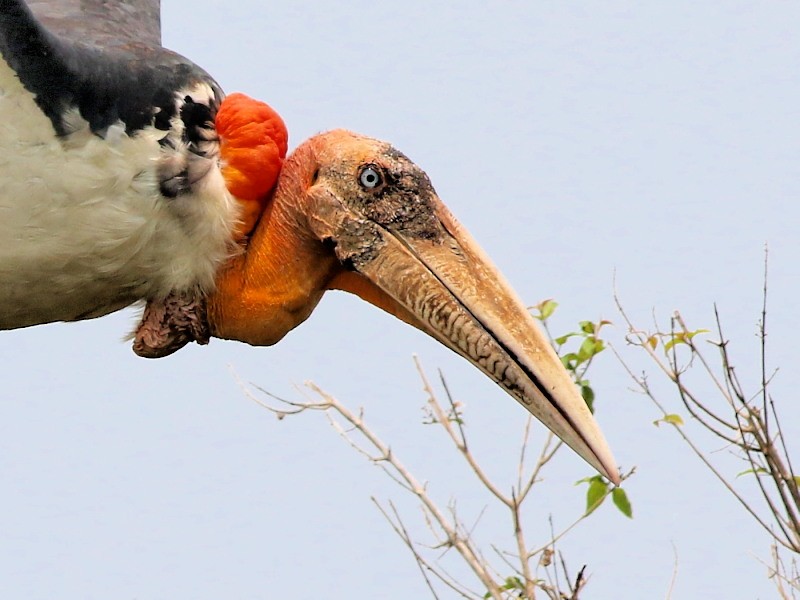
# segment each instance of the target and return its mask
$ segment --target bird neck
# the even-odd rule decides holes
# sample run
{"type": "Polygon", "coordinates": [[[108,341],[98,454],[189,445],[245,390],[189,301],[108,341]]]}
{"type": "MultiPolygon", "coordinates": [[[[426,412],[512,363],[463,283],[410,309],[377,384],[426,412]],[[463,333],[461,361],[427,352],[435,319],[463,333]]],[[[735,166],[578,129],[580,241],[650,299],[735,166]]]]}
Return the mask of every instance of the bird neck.
{"type": "Polygon", "coordinates": [[[272,345],[308,317],[321,298],[329,281],[340,268],[335,258],[320,242],[309,235],[308,228],[304,223],[302,187],[282,181],[260,219],[244,253],[234,257],[225,265],[217,276],[216,289],[208,301],[208,318],[212,336],[238,340],[254,345],[272,345]]]}

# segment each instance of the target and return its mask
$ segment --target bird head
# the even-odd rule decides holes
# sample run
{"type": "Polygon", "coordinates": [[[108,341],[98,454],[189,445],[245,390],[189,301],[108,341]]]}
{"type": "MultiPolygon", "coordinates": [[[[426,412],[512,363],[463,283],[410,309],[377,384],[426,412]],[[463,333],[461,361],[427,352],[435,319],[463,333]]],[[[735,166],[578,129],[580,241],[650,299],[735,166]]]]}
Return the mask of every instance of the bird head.
{"type": "Polygon", "coordinates": [[[387,143],[339,129],[313,137],[298,147],[286,160],[275,190],[242,255],[234,257],[219,273],[216,290],[207,300],[207,317],[211,335],[258,345],[272,345],[308,317],[326,290],[337,289],[352,293],[422,330],[475,365],[612,482],[620,482],[616,465],[600,430],[580,394],[535,321],[496,267],[440,200],[426,174],[407,157],[387,143]]]}

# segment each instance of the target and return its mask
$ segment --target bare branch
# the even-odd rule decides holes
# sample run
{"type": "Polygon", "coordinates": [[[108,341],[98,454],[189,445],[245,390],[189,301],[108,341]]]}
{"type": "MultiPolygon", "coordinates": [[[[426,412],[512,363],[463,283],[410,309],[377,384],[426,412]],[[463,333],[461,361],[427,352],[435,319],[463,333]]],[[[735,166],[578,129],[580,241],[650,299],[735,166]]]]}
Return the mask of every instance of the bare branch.
{"type": "Polygon", "coordinates": [[[678,554],[676,546],[673,541],[672,545],[673,553],[673,568],[665,600],[671,600],[674,589],[675,584],[677,580],[678,570],[678,554]]]}
{"type": "MultiPolygon", "coordinates": [[[[664,346],[669,360],[665,364],[655,352],[661,333],[647,334],[635,328],[615,294],[615,299],[619,311],[628,326],[628,341],[645,350],[648,356],[675,386],[684,408],[709,433],[724,440],[740,451],[755,479],[755,483],[766,506],[769,517],[762,516],[731,484],[711,462],[710,458],[691,440],[686,429],[672,420],[665,419],[706,466],[777,544],[800,554],[800,493],[775,407],[768,390],[771,380],[768,376],[766,348],[767,284],[767,255],[765,251],[763,298],[758,332],[760,341],[760,388],[757,394],[747,395],[731,361],[718,309],[714,305],[714,314],[719,341],[714,345],[718,348],[721,367],[718,375],[692,337],[697,334],[688,328],[680,313],[676,312],[671,321],[670,344],[664,346]],[[732,421],[723,418],[710,409],[708,403],[690,391],[682,379],[687,367],[680,365],[677,349],[679,343],[686,346],[691,354],[689,365],[695,359],[731,411],[732,421]],[[733,435],[720,430],[718,425],[734,431],[733,435]],[[770,410],[773,418],[770,423],[770,410]]],[[[667,411],[656,397],[644,376],[635,376],[613,346],[612,351],[642,392],[667,416],[667,411]]]]}
{"type": "Polygon", "coordinates": [[[530,570],[529,557],[525,541],[523,529],[520,522],[520,504],[515,494],[512,491],[512,504],[511,508],[514,533],[525,586],[525,593],[528,598],[534,598],[534,581],[530,570]]]}
{"type": "Polygon", "coordinates": [[[530,437],[531,426],[533,418],[531,415],[528,415],[525,423],[522,440],[520,446],[520,453],[517,472],[517,489],[520,490],[520,494],[524,496],[522,489],[523,484],[522,481],[525,470],[525,461],[527,449],[530,437]]]}
{"type": "Polygon", "coordinates": [[[560,439],[556,438],[552,432],[548,431],[540,455],[525,484],[519,492],[520,497],[520,501],[524,500],[531,489],[538,479],[543,468],[549,463],[556,453],[564,444],[560,439]]]}
{"type": "MultiPolygon", "coordinates": [[[[740,504],[758,523],[771,537],[775,535],[769,526],[716,468],[699,448],[683,430],[680,425],[669,423],[692,451],[737,500],[740,504]]],[[[634,382],[639,386],[641,391],[650,399],[661,412],[665,418],[669,413],[653,393],[645,378],[636,376],[629,368],[613,345],[609,345],[613,352],[634,382]]],[[[790,549],[792,548],[784,542],[780,542],[790,549]]],[[[623,314],[624,318],[628,318],[623,314]]]]}
{"type": "MultiPolygon", "coordinates": [[[[512,486],[510,495],[504,494],[490,479],[469,446],[459,403],[455,401],[440,370],[439,377],[447,399],[447,406],[439,401],[418,359],[413,357],[427,397],[426,410],[432,424],[439,424],[483,487],[503,505],[509,508],[517,553],[512,554],[489,545],[512,574],[504,577],[481,551],[474,539],[475,532],[486,508],[468,525],[459,517],[456,501],[450,501],[444,511],[434,502],[426,486],[420,483],[398,458],[395,452],[365,422],[363,410],[354,412],[312,383],[305,384],[313,397],[309,398],[302,389],[305,401],[292,403],[254,386],[264,395],[258,398],[243,384],[239,382],[247,397],[276,414],[280,418],[313,410],[323,411],[332,427],[351,448],[381,469],[396,483],[419,501],[423,521],[431,533],[435,545],[426,545],[414,540],[402,520],[394,504],[390,500],[388,510],[373,497],[372,501],[411,553],[434,599],[438,599],[436,588],[441,583],[463,598],[503,600],[513,598],[533,599],[538,590],[553,600],[576,599],[587,580],[582,568],[572,584],[562,555],[558,554],[569,593],[562,592],[558,567],[552,563],[556,543],[589,514],[583,514],[563,531],[557,534],[551,531],[551,538],[547,545],[533,552],[528,549],[523,522],[522,507],[531,490],[562,444],[550,432],[546,437],[537,461],[528,475],[526,461],[533,419],[526,420],[517,466],[516,487],[512,486]],[[469,589],[447,571],[439,560],[454,550],[476,576],[486,593],[480,594],[469,589]],[[549,584],[536,574],[541,567],[549,577],[551,571],[555,581],[549,584]],[[433,560],[422,555],[421,549],[439,552],[442,556],[433,560]],[[535,568],[530,562],[537,554],[542,556],[535,568]],[[264,397],[271,399],[277,403],[265,402],[264,397]]],[[[583,378],[591,361],[577,362],[573,374],[583,378]]]]}
{"type": "Polygon", "coordinates": [[[491,481],[480,466],[468,447],[463,436],[463,429],[459,426],[459,435],[454,429],[451,422],[435,395],[419,362],[415,357],[415,362],[426,392],[428,396],[428,403],[438,424],[442,426],[457,449],[486,489],[492,493],[497,499],[507,506],[511,507],[511,500],[504,495],[491,481]]]}
{"type": "Polygon", "coordinates": [[[767,408],[768,400],[767,386],[768,388],[766,353],[766,325],[767,309],[768,287],[768,261],[769,255],[768,248],[765,244],[764,253],[764,265],[763,288],[761,318],[759,322],[759,330],[761,357],[761,379],[762,407],[762,413],[764,416],[764,430],[767,438],[769,438],[769,431],[768,412],[767,408]]]}
{"type": "Polygon", "coordinates": [[[473,598],[475,594],[463,589],[458,582],[449,577],[447,577],[423,558],[416,549],[410,535],[405,527],[399,514],[394,504],[390,500],[389,504],[395,519],[390,516],[373,495],[371,500],[389,523],[392,528],[406,545],[411,552],[426,583],[434,598],[439,598],[428,575],[429,572],[436,577],[443,583],[462,597],[469,599],[473,598]]]}
{"type": "Polygon", "coordinates": [[[479,557],[470,540],[460,535],[457,529],[457,524],[451,525],[449,521],[430,497],[425,489],[390,449],[366,424],[361,416],[355,414],[333,397],[326,393],[313,383],[308,383],[309,388],[325,400],[327,404],[348,422],[377,450],[379,458],[391,466],[398,479],[404,483],[403,488],[415,495],[421,502],[434,521],[444,532],[447,540],[459,553],[481,582],[494,597],[501,598],[499,589],[479,557]]]}

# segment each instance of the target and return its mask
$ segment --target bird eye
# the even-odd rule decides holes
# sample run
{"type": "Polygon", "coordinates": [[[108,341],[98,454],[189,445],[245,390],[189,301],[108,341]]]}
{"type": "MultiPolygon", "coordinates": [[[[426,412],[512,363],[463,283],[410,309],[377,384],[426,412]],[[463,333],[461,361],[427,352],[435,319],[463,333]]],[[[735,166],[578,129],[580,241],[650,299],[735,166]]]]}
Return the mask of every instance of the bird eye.
{"type": "Polygon", "coordinates": [[[378,168],[369,164],[361,170],[359,177],[359,181],[362,186],[367,189],[373,189],[379,186],[383,183],[383,178],[378,168]]]}

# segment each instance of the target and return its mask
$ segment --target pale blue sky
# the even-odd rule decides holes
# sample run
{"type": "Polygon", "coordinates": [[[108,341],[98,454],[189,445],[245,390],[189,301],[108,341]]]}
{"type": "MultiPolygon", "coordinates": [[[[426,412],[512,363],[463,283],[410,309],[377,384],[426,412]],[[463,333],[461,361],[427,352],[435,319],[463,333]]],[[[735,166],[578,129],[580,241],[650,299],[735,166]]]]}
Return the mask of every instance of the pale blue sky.
{"type": "MultiPolygon", "coordinates": [[[[711,325],[713,302],[718,302],[745,382],[757,385],[755,325],[759,310],[764,242],[771,248],[770,356],[780,372],[773,391],[791,429],[800,421],[791,369],[796,357],[800,175],[800,9],[796,3],[692,2],[508,3],[469,8],[463,3],[320,3],[164,1],[163,42],[206,68],[227,91],[243,91],[272,103],[288,123],[292,146],[318,131],[341,126],[391,141],[428,171],[440,195],[498,264],[526,301],[555,297],[561,304],[555,326],[563,330],[579,319],[609,318],[619,324],[610,337],[620,343],[623,333],[612,300],[613,273],[625,305],[642,323],[678,308],[697,326],[711,325]]],[[[492,472],[512,482],[523,409],[457,356],[355,298],[330,293],[309,321],[272,349],[217,341],[153,362],[137,358],[120,339],[133,325],[132,310],[83,324],[54,325],[0,334],[3,388],[0,409],[0,596],[7,598],[420,598],[427,592],[410,556],[373,507],[368,496],[402,499],[403,493],[342,443],[322,418],[312,416],[280,422],[241,395],[229,371],[285,397],[298,397],[292,385],[311,379],[353,406],[363,406],[375,426],[443,502],[457,494],[466,521],[489,500],[474,494],[469,474],[430,428],[420,426],[423,397],[410,355],[417,352],[431,373],[442,367],[453,392],[465,405],[476,449],[492,472]]],[[[674,598],[767,598],[776,596],[758,559],[768,559],[767,540],[670,433],[652,426],[655,410],[635,394],[612,356],[602,357],[593,374],[601,423],[621,465],[639,470],[626,487],[634,504],[634,521],[605,508],[561,545],[572,569],[588,563],[587,598],[663,598],[669,588],[675,546],[679,563],[674,598]]],[[[583,498],[572,484],[591,470],[565,452],[532,503],[529,527],[544,541],[549,513],[563,525],[581,512],[583,498]]],[[[481,521],[480,535],[511,547],[510,530],[490,514],[481,521]]],[[[402,502],[411,522],[415,503],[402,502]]]]}

